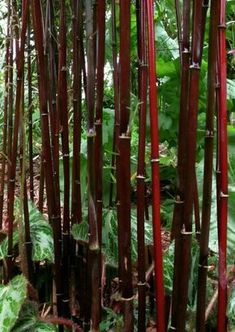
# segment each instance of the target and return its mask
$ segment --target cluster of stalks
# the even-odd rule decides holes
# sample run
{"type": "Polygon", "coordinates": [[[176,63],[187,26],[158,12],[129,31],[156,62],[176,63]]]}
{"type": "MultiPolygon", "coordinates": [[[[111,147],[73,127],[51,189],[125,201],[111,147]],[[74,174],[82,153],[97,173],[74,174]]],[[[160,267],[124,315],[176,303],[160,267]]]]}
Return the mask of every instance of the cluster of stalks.
{"type": "Polygon", "coordinates": [[[172,232],[175,242],[174,281],[172,300],[171,330],[185,331],[188,296],[188,287],[190,279],[191,244],[194,229],[200,249],[200,254],[198,268],[198,279],[196,325],[196,331],[206,331],[206,304],[209,245],[209,237],[212,196],[212,187],[215,144],[214,140],[215,132],[217,133],[217,161],[216,165],[217,181],[219,260],[218,309],[218,331],[225,331],[227,327],[226,315],[227,291],[226,261],[227,221],[228,186],[227,171],[227,147],[226,88],[226,66],[225,19],[225,1],[210,1],[209,25],[208,60],[207,89],[207,99],[205,133],[204,171],[203,182],[203,193],[201,219],[198,224],[198,200],[196,172],[195,173],[197,142],[197,116],[199,104],[200,70],[204,44],[204,37],[207,12],[209,1],[194,1],[184,0],[182,11],[178,0],[176,8],[180,44],[181,74],[181,84],[178,157],[178,187],[175,205],[172,232]],[[195,228],[192,224],[193,214],[193,209],[195,213],[195,228]],[[217,115],[217,131],[214,127],[214,123],[217,115]]]}
{"type": "Polygon", "coordinates": [[[6,263],[4,267],[4,282],[8,282],[14,275],[17,264],[13,243],[13,232],[17,226],[20,234],[19,251],[21,255],[20,268],[31,284],[36,287],[38,272],[43,268],[32,260],[32,249],[28,203],[29,199],[38,205],[39,210],[47,215],[53,230],[55,260],[51,268],[47,266],[47,278],[53,275],[52,297],[54,314],[65,319],[65,324],[72,327],[70,319],[79,320],[85,331],[98,331],[102,317],[104,270],[105,258],[102,254],[103,184],[103,114],[106,54],[105,45],[106,21],[110,20],[111,24],[114,110],[113,143],[109,204],[108,208],[116,210],[117,220],[119,309],[124,318],[124,332],[134,331],[134,299],[138,297],[138,332],[146,330],[147,286],[152,273],[156,306],[156,324],[158,332],[166,331],[169,323],[169,330],[185,331],[188,299],[188,285],[190,281],[191,244],[194,228],[200,248],[198,273],[197,314],[196,325],[197,331],[205,331],[206,303],[206,287],[209,249],[208,245],[210,222],[215,136],[217,132],[217,190],[219,257],[218,306],[218,331],[226,331],[226,300],[227,292],[226,249],[228,190],[227,159],[225,1],[211,0],[209,19],[208,72],[205,142],[204,175],[202,211],[200,219],[196,173],[197,125],[200,91],[200,68],[202,59],[208,4],[206,0],[192,0],[175,1],[180,57],[181,74],[178,149],[178,179],[171,238],[175,240],[174,276],[170,311],[166,309],[168,302],[165,297],[161,237],[158,114],[154,10],[154,1],[137,0],[134,6],[130,0],[111,1],[75,0],[68,1],[7,0],[7,32],[6,36],[4,118],[0,183],[0,224],[8,236],[8,250],[6,263]],[[131,252],[131,126],[130,119],[131,75],[133,68],[131,58],[131,19],[136,13],[138,67],[139,133],[137,178],[137,195],[138,283],[134,288],[131,252]],[[146,133],[148,109],[150,121],[151,165],[151,192],[154,268],[147,271],[148,258],[145,242],[145,221],[149,218],[146,200],[146,133]],[[81,188],[81,138],[85,131],[87,140],[86,208],[83,207],[81,188]],[[41,145],[40,170],[35,169],[35,158],[33,131],[33,115],[40,112],[41,145]],[[79,243],[72,239],[71,229],[74,224],[81,224],[86,216],[89,228],[87,243],[79,243]],[[14,220],[14,205],[17,194],[20,198],[21,220],[14,220]],[[35,185],[35,173],[40,172],[39,190],[35,185]],[[213,127],[217,115],[217,130],[213,127]],[[20,183],[20,194],[16,191],[20,183]],[[193,228],[193,213],[195,224],[193,228]]]}

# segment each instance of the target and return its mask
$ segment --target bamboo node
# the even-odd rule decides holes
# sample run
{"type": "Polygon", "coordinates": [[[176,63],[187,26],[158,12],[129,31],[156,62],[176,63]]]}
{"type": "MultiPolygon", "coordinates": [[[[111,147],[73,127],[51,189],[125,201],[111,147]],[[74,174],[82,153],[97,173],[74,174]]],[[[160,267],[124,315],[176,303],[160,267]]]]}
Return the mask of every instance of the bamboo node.
{"type": "Polygon", "coordinates": [[[130,140],[130,135],[129,137],[126,133],[122,133],[119,137],[119,139],[126,139],[130,140]]]}
{"type": "Polygon", "coordinates": [[[90,137],[95,137],[96,135],[96,131],[95,133],[94,129],[90,129],[87,131],[87,135],[88,139],[90,137]]]}
{"type": "Polygon", "coordinates": [[[218,83],[220,82],[216,83],[215,88],[218,89],[220,88],[220,83],[218,83]]]}
{"type": "Polygon", "coordinates": [[[206,134],[205,137],[208,138],[213,138],[214,136],[214,131],[206,130],[206,134]]]}
{"type": "Polygon", "coordinates": [[[175,199],[174,203],[175,201],[175,204],[183,204],[184,202],[184,200],[179,199],[175,199]]]}
{"type": "Polygon", "coordinates": [[[184,235],[192,235],[193,233],[194,232],[190,231],[181,230],[181,234],[184,235]]]}
{"type": "Polygon", "coordinates": [[[139,282],[138,281],[137,286],[147,286],[148,284],[146,281],[144,282],[139,282]]]}
{"type": "Polygon", "coordinates": [[[153,158],[152,160],[151,158],[151,163],[159,163],[159,160],[161,159],[157,158],[153,158]]]}
{"type": "Polygon", "coordinates": [[[201,231],[196,231],[196,234],[200,235],[201,233],[201,231]]]}
{"type": "Polygon", "coordinates": [[[220,24],[218,26],[219,29],[226,29],[226,24],[224,23],[220,24]]]}
{"type": "Polygon", "coordinates": [[[10,184],[11,183],[14,183],[15,181],[15,179],[9,179],[10,184]]]}
{"type": "Polygon", "coordinates": [[[126,301],[125,302],[131,301],[135,299],[135,295],[131,296],[133,297],[128,298],[120,297],[121,302],[122,301],[126,301]]]}
{"type": "Polygon", "coordinates": [[[145,179],[146,177],[142,175],[137,175],[136,178],[139,179],[145,179]]]}
{"type": "Polygon", "coordinates": [[[226,193],[220,192],[220,197],[223,198],[228,198],[230,196],[226,193]]]}
{"type": "Polygon", "coordinates": [[[64,158],[69,157],[69,153],[64,153],[63,156],[64,158]]]}
{"type": "Polygon", "coordinates": [[[13,255],[11,254],[7,254],[7,258],[13,258],[13,255]]]}
{"type": "Polygon", "coordinates": [[[198,263],[198,267],[201,268],[209,270],[210,268],[210,266],[199,264],[198,263]]]}
{"type": "Polygon", "coordinates": [[[48,113],[42,113],[41,116],[48,116],[48,113]]]}
{"type": "Polygon", "coordinates": [[[183,48],[185,49],[181,51],[183,52],[181,53],[186,54],[190,53],[189,49],[188,48],[183,48]]]}
{"type": "Polygon", "coordinates": [[[197,63],[193,62],[191,66],[190,64],[190,69],[200,70],[200,66],[199,63],[197,63]]]}
{"type": "Polygon", "coordinates": [[[177,329],[173,326],[170,326],[170,330],[175,330],[177,329]]]}
{"type": "Polygon", "coordinates": [[[68,231],[64,231],[66,232],[62,232],[63,237],[64,236],[68,236],[69,235],[68,231]]]}
{"type": "Polygon", "coordinates": [[[63,299],[62,302],[64,303],[68,303],[69,301],[69,299],[63,299]]]}
{"type": "Polygon", "coordinates": [[[102,123],[101,119],[97,119],[95,122],[95,126],[101,126],[102,124],[102,123]]]}
{"type": "Polygon", "coordinates": [[[66,72],[67,70],[68,69],[64,66],[62,67],[61,68],[61,72],[66,72]]]}

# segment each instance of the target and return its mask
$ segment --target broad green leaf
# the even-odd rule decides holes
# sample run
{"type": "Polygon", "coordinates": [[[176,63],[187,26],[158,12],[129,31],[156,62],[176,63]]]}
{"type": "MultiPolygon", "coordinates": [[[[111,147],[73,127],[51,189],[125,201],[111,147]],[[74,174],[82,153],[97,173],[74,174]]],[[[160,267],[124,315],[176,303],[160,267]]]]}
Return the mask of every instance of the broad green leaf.
{"type": "MultiPolygon", "coordinates": [[[[227,244],[227,253],[228,263],[234,263],[235,245],[235,203],[234,205],[235,197],[235,184],[229,186],[229,190],[228,213],[228,221],[227,244]]],[[[218,253],[218,239],[217,216],[217,211],[216,188],[216,184],[215,173],[213,177],[212,190],[212,194],[211,217],[210,228],[209,245],[210,249],[217,253],[218,253]]],[[[203,174],[203,159],[199,164],[197,168],[197,175],[199,192],[202,192],[203,174]]],[[[199,199],[202,200],[202,197],[199,199]]]]}
{"type": "Polygon", "coordinates": [[[71,232],[75,240],[84,242],[88,242],[88,233],[89,227],[87,221],[84,221],[78,224],[74,224],[72,227],[72,228],[71,232]]]}
{"type": "Polygon", "coordinates": [[[27,293],[27,280],[23,275],[19,275],[12,279],[8,285],[0,285],[0,322],[1,332],[7,332],[11,330],[15,323],[17,319],[22,305],[26,297],[27,293]]]}
{"type": "MultiPolygon", "coordinates": [[[[52,228],[48,222],[36,207],[29,201],[29,210],[30,228],[30,232],[32,243],[32,259],[35,261],[40,261],[47,260],[50,262],[54,262],[54,248],[53,235],[52,228]]],[[[8,236],[0,244],[0,260],[5,258],[7,254],[8,242],[8,236]]],[[[13,246],[17,245],[19,241],[19,234],[17,228],[13,234],[13,246]]],[[[18,202],[16,202],[15,209],[15,216],[17,221],[19,214],[18,202]]]]}
{"type": "Polygon", "coordinates": [[[54,245],[52,228],[48,222],[36,207],[31,203],[29,205],[30,231],[30,233],[33,247],[32,252],[33,260],[36,261],[48,260],[50,262],[54,262],[54,245]]]}
{"type": "Polygon", "coordinates": [[[19,317],[14,327],[11,331],[12,332],[39,332],[43,331],[48,332],[56,332],[57,330],[56,326],[52,324],[44,322],[40,320],[39,315],[38,305],[35,303],[30,301],[26,301],[23,305],[21,309],[19,317]]]}
{"type": "MultiPolygon", "coordinates": [[[[6,258],[8,250],[8,237],[6,237],[0,244],[0,260],[2,260],[2,259],[6,258]]],[[[18,245],[19,238],[18,231],[14,231],[13,234],[13,248],[17,243],[18,245]]]]}

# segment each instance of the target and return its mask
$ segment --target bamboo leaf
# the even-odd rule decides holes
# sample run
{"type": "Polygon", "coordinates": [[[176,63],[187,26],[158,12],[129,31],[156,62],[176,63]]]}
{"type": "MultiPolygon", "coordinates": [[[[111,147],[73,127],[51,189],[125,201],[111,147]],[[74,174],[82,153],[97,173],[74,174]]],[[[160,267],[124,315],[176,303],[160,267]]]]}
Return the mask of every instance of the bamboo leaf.
{"type": "Polygon", "coordinates": [[[0,296],[1,300],[0,307],[0,320],[1,332],[6,332],[11,331],[11,329],[14,325],[17,319],[22,305],[26,297],[27,293],[27,280],[23,275],[19,275],[12,279],[8,285],[0,285],[0,296]]]}

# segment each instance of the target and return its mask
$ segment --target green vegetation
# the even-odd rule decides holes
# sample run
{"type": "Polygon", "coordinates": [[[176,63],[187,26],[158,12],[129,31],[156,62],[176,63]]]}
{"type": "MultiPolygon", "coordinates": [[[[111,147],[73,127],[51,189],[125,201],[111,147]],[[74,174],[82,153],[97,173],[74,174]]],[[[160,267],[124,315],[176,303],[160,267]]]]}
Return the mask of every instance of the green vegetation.
{"type": "Polygon", "coordinates": [[[229,0],[169,0],[155,1],[135,0],[84,1],[76,0],[5,0],[0,3],[0,135],[0,274],[2,282],[0,286],[0,332],[43,331],[173,331],[233,331],[235,327],[235,76],[235,0],[229,0]]]}

